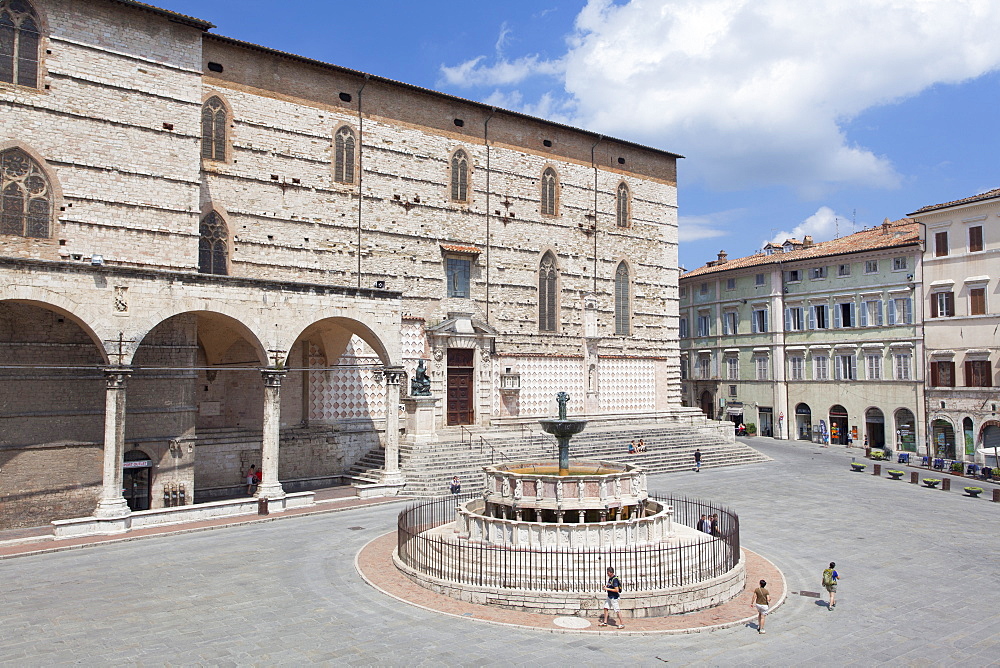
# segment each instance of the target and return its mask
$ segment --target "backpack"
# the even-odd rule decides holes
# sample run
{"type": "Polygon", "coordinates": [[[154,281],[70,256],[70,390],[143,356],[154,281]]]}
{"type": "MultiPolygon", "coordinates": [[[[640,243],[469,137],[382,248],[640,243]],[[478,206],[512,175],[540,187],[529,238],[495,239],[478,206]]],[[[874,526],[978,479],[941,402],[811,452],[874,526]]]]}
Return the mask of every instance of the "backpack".
{"type": "Polygon", "coordinates": [[[823,571],[822,582],[823,586],[830,586],[836,583],[833,576],[833,569],[828,568],[823,571]]]}
{"type": "Polygon", "coordinates": [[[618,588],[619,592],[608,592],[608,597],[614,599],[619,598],[622,590],[622,585],[621,581],[617,575],[610,577],[607,587],[618,588]]]}

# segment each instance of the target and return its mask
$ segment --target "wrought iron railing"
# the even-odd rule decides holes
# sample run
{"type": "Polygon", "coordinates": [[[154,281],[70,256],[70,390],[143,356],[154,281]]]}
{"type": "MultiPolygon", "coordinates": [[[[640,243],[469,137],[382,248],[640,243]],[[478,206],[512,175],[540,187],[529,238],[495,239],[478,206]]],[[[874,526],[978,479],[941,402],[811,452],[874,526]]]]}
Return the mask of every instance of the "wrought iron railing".
{"type": "Polygon", "coordinates": [[[420,573],[451,582],[473,586],[512,588],[525,591],[562,591],[601,594],[606,581],[605,569],[612,565],[622,580],[624,591],[651,591],[691,585],[721,576],[733,569],[740,560],[739,517],[729,509],[709,502],[681,497],[650,495],[650,499],[674,507],[674,522],[694,528],[702,515],[718,515],[717,533],[708,539],[674,545],[664,544],[625,547],[577,548],[568,547],[530,548],[476,543],[425,533],[429,530],[454,521],[456,504],[479,498],[477,494],[465,494],[412,505],[399,514],[397,537],[398,555],[402,562],[420,573]]]}

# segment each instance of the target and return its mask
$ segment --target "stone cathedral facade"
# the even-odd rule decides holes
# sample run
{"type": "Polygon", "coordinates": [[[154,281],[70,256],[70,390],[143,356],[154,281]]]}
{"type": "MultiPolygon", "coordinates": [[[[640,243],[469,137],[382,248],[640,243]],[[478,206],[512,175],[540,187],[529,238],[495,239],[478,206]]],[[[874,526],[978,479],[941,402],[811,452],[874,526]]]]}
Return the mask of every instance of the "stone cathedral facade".
{"type": "Polygon", "coordinates": [[[570,412],[611,421],[678,412],[676,155],[217,35],[206,22],[140,3],[121,0],[0,0],[0,529],[95,513],[106,515],[208,499],[237,489],[250,464],[263,469],[262,496],[281,497],[283,480],[306,483],[341,474],[372,448],[384,447],[392,470],[396,443],[406,436],[400,403],[419,360],[429,370],[435,429],[491,428],[552,414],[557,390],[571,394],[570,412]]]}

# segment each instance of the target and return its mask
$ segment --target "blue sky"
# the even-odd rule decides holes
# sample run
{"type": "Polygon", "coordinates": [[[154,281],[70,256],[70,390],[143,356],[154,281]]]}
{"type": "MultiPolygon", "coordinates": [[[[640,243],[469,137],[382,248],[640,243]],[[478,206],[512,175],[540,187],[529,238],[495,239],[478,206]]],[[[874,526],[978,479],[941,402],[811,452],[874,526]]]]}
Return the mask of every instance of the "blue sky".
{"type": "Polygon", "coordinates": [[[752,253],[769,239],[810,234],[818,241],[901,217],[925,205],[961,198],[1000,186],[996,165],[1000,152],[997,116],[1000,106],[1000,3],[990,0],[866,0],[862,2],[802,2],[794,0],[514,0],[498,3],[370,0],[358,3],[307,0],[285,3],[260,0],[153,0],[154,4],[216,23],[216,33],[551,119],[686,155],[679,167],[682,266],[695,269],[724,248],[732,258],[752,253]]]}

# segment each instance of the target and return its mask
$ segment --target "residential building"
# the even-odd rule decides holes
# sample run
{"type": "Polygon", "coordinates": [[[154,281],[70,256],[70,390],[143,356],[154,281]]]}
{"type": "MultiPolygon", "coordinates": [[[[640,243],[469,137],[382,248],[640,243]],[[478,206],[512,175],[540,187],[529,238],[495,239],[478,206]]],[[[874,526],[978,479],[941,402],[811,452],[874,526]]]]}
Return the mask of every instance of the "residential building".
{"type": "Polygon", "coordinates": [[[820,442],[829,441],[918,452],[924,438],[919,266],[921,243],[918,226],[907,218],[826,242],[814,243],[810,237],[768,245],[753,255],[730,260],[724,251],[718,259],[680,276],[680,331],[689,335],[681,340],[682,394],[685,405],[700,407],[707,416],[754,426],[760,435],[820,442]]]}
{"type": "Polygon", "coordinates": [[[923,257],[925,369],[928,426],[934,456],[996,465],[995,448],[1000,448],[1000,419],[997,412],[1000,401],[1000,222],[1000,189],[954,201],[924,207],[909,215],[922,226],[926,241],[923,257]]]}

